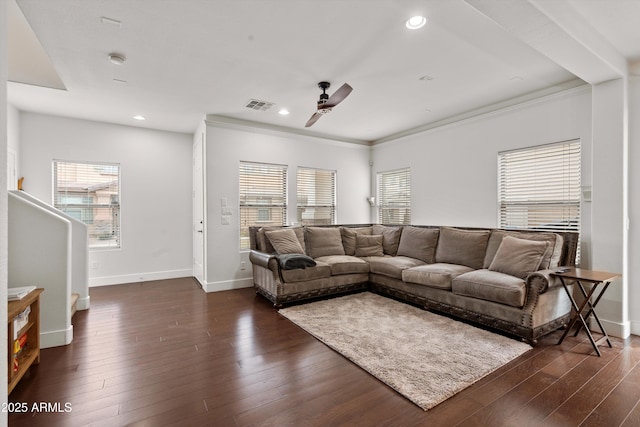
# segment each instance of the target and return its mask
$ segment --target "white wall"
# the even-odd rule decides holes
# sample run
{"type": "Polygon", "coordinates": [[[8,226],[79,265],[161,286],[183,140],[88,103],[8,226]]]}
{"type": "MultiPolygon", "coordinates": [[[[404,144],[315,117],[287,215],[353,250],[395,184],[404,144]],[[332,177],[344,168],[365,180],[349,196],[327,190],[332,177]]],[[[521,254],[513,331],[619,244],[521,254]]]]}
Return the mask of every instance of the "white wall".
{"type": "MultiPolygon", "coordinates": [[[[554,95],[514,107],[448,125],[398,140],[373,146],[373,180],[377,172],[410,166],[412,177],[412,223],[419,224],[490,227],[497,227],[497,152],[578,138],[582,139],[582,174],[583,184],[590,181],[589,165],[591,148],[590,109],[590,91],[587,86],[558,95],[554,95]]],[[[585,221],[590,217],[587,211],[585,221]]]]}
{"type": "MultiPolygon", "coordinates": [[[[7,159],[7,93],[6,89],[7,75],[7,63],[6,59],[8,55],[7,46],[7,2],[0,0],[0,165],[6,165],[7,159]]],[[[8,199],[7,190],[6,173],[0,173],[0,301],[5,301],[7,293],[7,273],[8,269],[7,254],[8,241],[7,237],[8,199]]],[[[0,397],[3,402],[7,402],[7,372],[7,357],[2,357],[0,361],[0,397]]],[[[0,331],[0,342],[8,343],[7,329],[3,327],[0,331]]],[[[7,315],[7,304],[0,304],[0,318],[5,319],[7,315]]],[[[7,426],[7,413],[0,411],[0,425],[7,426]]]]}
{"type": "Polygon", "coordinates": [[[640,335],[640,279],[640,237],[640,122],[638,118],[640,114],[640,75],[630,79],[629,95],[629,151],[628,155],[629,161],[629,231],[628,276],[629,298],[629,317],[631,325],[631,333],[640,335]]]}
{"type": "Polygon", "coordinates": [[[8,145],[7,149],[8,161],[7,165],[8,181],[7,189],[12,190],[17,190],[17,180],[19,177],[19,142],[20,138],[19,133],[19,112],[13,105],[7,105],[7,141],[8,145]]]}
{"type": "Polygon", "coordinates": [[[369,195],[370,175],[369,156],[370,148],[366,146],[332,141],[271,131],[252,130],[241,126],[221,125],[208,122],[206,131],[207,215],[207,282],[204,287],[208,291],[252,286],[251,265],[248,259],[248,252],[241,252],[239,248],[239,220],[238,216],[239,196],[238,177],[239,161],[248,161],[288,165],[288,209],[289,222],[296,221],[296,171],[298,166],[337,170],[337,223],[369,223],[369,205],[365,198],[369,195]],[[230,225],[221,225],[221,199],[226,200],[227,206],[232,209],[230,225]],[[246,270],[239,269],[241,261],[245,262],[246,270]]]}
{"type": "Polygon", "coordinates": [[[112,250],[92,250],[89,257],[89,277],[91,286],[143,281],[188,276],[192,275],[191,208],[192,201],[191,192],[192,183],[191,164],[192,139],[190,135],[22,112],[20,116],[20,172],[25,177],[24,190],[48,203],[52,203],[52,160],[113,162],[121,164],[121,248],[112,250]]]}

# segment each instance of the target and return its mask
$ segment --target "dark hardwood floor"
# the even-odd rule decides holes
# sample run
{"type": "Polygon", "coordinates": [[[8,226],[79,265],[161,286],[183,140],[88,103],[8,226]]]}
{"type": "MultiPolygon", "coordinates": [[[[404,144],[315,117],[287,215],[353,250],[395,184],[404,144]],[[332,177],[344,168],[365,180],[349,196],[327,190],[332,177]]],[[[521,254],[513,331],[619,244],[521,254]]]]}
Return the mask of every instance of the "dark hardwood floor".
{"type": "Polygon", "coordinates": [[[279,315],[267,300],[254,294],[252,288],[205,294],[191,278],[92,288],[90,310],[75,313],[72,345],[42,350],[41,364],[19,383],[10,396],[10,402],[26,403],[30,412],[9,414],[9,426],[196,426],[249,426],[253,425],[304,426],[640,426],[640,336],[626,340],[612,339],[614,348],[602,347],[602,357],[596,357],[582,333],[577,339],[569,336],[561,346],[556,345],[559,332],[545,338],[537,347],[438,406],[425,412],[279,315]],[[43,412],[31,411],[34,403],[42,406],[43,412]]]}

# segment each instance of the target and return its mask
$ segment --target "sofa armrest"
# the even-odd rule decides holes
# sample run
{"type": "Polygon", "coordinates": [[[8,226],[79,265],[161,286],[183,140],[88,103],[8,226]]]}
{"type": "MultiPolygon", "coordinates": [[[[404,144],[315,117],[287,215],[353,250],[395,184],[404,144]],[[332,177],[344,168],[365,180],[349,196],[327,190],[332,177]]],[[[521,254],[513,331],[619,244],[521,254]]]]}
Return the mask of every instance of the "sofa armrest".
{"type": "MultiPolygon", "coordinates": [[[[561,280],[556,276],[552,276],[552,273],[558,269],[556,268],[552,269],[540,270],[532,273],[527,276],[526,280],[527,286],[529,290],[533,290],[540,294],[544,293],[551,289],[562,286],[561,280]]],[[[573,283],[573,280],[570,280],[565,283],[568,285],[573,283]]]]}
{"type": "Polygon", "coordinates": [[[275,261],[277,265],[277,260],[275,255],[255,250],[251,250],[249,258],[251,263],[266,268],[270,268],[269,263],[275,261]],[[270,261],[273,259],[274,261],[270,261]]]}

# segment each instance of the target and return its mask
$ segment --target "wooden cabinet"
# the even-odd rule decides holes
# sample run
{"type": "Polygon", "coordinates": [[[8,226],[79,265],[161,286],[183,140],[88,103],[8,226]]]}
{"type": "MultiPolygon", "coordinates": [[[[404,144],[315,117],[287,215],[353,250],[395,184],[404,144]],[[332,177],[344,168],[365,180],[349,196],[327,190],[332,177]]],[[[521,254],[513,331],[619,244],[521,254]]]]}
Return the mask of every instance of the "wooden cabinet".
{"type": "Polygon", "coordinates": [[[16,301],[10,301],[8,304],[8,393],[10,393],[31,366],[40,362],[40,295],[45,289],[39,288],[32,291],[20,300],[16,301]],[[29,308],[28,320],[23,324],[15,321],[17,317],[29,308]],[[26,333],[26,341],[17,344],[23,348],[16,354],[16,341],[25,335],[26,333]]]}

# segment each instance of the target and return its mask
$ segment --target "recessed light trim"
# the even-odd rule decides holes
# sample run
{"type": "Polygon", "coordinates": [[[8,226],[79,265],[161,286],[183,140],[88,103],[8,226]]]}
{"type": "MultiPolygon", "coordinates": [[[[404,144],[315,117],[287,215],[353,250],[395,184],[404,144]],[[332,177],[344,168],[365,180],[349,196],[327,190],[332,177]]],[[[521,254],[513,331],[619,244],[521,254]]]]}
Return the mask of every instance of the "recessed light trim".
{"type": "Polygon", "coordinates": [[[281,108],[278,112],[278,114],[285,116],[290,114],[289,110],[288,110],[285,108],[281,108]]]}
{"type": "Polygon", "coordinates": [[[421,28],[426,24],[427,20],[426,16],[417,15],[408,19],[405,24],[407,28],[413,30],[421,28]]]}
{"type": "Polygon", "coordinates": [[[141,115],[134,115],[132,118],[139,121],[143,121],[147,118],[141,115]]]}

